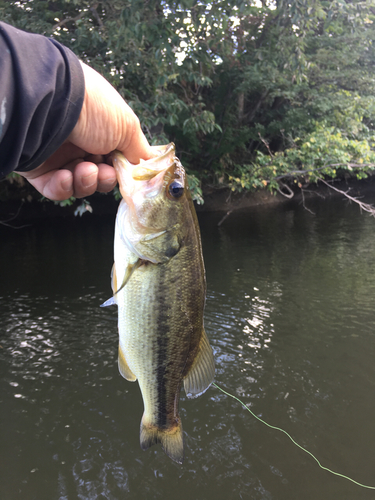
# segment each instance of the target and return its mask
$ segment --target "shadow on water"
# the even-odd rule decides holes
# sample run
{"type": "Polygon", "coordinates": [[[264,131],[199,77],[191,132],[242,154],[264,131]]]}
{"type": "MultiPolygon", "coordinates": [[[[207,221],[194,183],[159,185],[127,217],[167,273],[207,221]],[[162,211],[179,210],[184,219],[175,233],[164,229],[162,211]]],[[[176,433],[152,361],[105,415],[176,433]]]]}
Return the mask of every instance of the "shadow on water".
{"type": "MultiPolygon", "coordinates": [[[[255,421],[239,404],[213,388],[197,400],[189,401],[181,391],[181,415],[184,427],[186,455],[183,467],[171,462],[157,445],[144,453],[139,446],[139,425],[143,407],[138,386],[120,378],[117,368],[116,308],[98,308],[110,295],[109,275],[112,263],[113,218],[89,217],[82,220],[46,221],[18,231],[0,227],[0,256],[2,264],[0,287],[0,499],[5,500],[158,498],[189,500],[239,498],[287,500],[294,499],[373,499],[374,494],[324,472],[285,437],[255,421]]],[[[323,464],[369,485],[373,482],[375,410],[375,316],[373,305],[375,286],[375,220],[340,202],[328,201],[314,206],[315,217],[300,207],[280,207],[233,214],[218,228],[219,214],[200,214],[208,287],[205,326],[215,353],[217,383],[243,400],[260,417],[284,429],[320,459],[323,464]]]]}

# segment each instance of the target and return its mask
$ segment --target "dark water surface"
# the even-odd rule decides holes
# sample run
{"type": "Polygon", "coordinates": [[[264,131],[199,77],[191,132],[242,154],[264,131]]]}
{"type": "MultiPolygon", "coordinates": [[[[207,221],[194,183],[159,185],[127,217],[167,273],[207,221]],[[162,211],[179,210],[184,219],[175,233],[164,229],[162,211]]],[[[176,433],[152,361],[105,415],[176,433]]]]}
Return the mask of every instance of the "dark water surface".
{"type": "MultiPolygon", "coordinates": [[[[98,308],[110,295],[110,271],[112,264],[113,218],[86,216],[81,220],[55,220],[35,223],[30,227],[14,230],[0,226],[0,500],[147,499],[179,500],[232,499],[318,500],[373,499],[375,494],[319,469],[315,462],[291,443],[286,436],[259,423],[235,401],[213,388],[197,400],[189,401],[181,391],[181,413],[185,437],[185,461],[182,467],[174,463],[156,446],[143,453],[139,445],[139,426],[143,407],[138,386],[122,379],[117,370],[116,308],[98,308]]],[[[216,358],[216,383],[239,397],[261,418],[288,431],[299,443],[316,455],[323,465],[375,487],[375,220],[338,200],[315,205],[315,217],[300,207],[280,207],[233,214],[218,228],[219,215],[204,214],[200,217],[208,282],[208,291],[205,324],[216,358]]]]}

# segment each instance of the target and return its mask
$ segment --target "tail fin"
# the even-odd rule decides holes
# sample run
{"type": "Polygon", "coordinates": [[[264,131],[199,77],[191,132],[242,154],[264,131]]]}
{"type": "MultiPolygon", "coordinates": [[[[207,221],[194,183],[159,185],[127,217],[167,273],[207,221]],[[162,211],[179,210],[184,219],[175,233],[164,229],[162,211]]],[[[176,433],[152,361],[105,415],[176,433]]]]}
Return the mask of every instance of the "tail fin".
{"type": "Polygon", "coordinates": [[[163,449],[168,456],[177,463],[182,464],[184,458],[183,439],[181,420],[179,418],[177,425],[169,428],[163,429],[151,424],[144,423],[144,419],[142,418],[140,433],[140,444],[142,449],[146,450],[153,445],[159,443],[161,444],[163,449]]]}

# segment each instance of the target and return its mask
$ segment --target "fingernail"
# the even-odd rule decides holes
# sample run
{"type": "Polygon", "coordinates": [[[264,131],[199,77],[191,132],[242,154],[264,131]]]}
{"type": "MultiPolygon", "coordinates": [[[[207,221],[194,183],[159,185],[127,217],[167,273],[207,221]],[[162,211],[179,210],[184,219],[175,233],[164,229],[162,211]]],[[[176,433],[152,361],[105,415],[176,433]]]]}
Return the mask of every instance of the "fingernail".
{"type": "Polygon", "coordinates": [[[68,192],[73,190],[73,181],[72,177],[69,177],[61,182],[61,186],[63,190],[68,192]]]}
{"type": "Polygon", "coordinates": [[[104,187],[112,187],[117,181],[116,177],[111,178],[107,179],[106,179],[100,182],[100,184],[104,187]]]}
{"type": "Polygon", "coordinates": [[[98,183],[97,190],[100,192],[106,193],[112,190],[115,186],[117,182],[117,179],[115,178],[111,179],[113,180],[107,179],[102,181],[98,183]]]}
{"type": "Polygon", "coordinates": [[[81,180],[83,187],[88,188],[94,185],[97,181],[97,172],[94,172],[90,174],[81,178],[81,180]]]}

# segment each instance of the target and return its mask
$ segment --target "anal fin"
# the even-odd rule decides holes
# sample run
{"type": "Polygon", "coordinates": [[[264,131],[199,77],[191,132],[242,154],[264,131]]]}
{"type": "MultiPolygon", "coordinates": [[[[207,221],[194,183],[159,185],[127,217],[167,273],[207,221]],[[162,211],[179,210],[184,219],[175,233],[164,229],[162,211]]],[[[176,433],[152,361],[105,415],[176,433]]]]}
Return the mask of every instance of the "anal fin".
{"type": "Polygon", "coordinates": [[[212,349],[204,329],[203,329],[197,355],[188,373],[184,379],[184,387],[187,397],[192,398],[198,397],[208,389],[214,380],[215,372],[215,367],[212,349]]]}
{"type": "Polygon", "coordinates": [[[120,373],[126,380],[133,382],[137,380],[136,376],[133,373],[129,367],[124,354],[120,346],[119,345],[118,354],[118,365],[120,373]]]}

